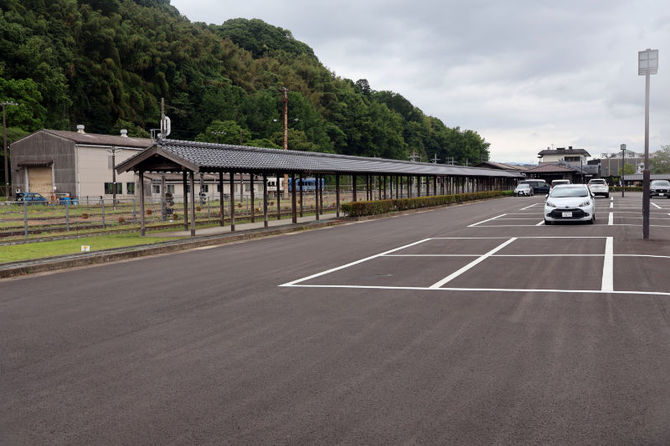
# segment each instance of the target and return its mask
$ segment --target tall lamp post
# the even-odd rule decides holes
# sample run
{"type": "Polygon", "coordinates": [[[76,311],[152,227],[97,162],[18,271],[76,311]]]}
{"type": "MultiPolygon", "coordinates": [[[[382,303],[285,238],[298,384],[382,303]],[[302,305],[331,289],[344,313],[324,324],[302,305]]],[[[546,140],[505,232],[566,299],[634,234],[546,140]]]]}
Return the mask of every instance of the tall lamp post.
{"type": "Polygon", "coordinates": [[[649,108],[650,86],[650,75],[657,74],[658,66],[658,50],[647,49],[638,53],[638,75],[645,76],[645,149],[643,179],[643,239],[648,241],[649,237],[650,182],[649,159],[649,108]]]}
{"type": "Polygon", "coordinates": [[[6,120],[6,106],[15,106],[19,104],[11,101],[5,101],[0,103],[2,107],[3,125],[3,148],[4,166],[5,188],[5,201],[9,201],[9,190],[10,186],[9,181],[8,158],[7,153],[7,143],[6,120]]]}
{"type": "Polygon", "coordinates": [[[622,144],[621,143],[620,148],[622,152],[621,176],[621,196],[624,197],[625,191],[625,160],[626,144],[622,144]]]}

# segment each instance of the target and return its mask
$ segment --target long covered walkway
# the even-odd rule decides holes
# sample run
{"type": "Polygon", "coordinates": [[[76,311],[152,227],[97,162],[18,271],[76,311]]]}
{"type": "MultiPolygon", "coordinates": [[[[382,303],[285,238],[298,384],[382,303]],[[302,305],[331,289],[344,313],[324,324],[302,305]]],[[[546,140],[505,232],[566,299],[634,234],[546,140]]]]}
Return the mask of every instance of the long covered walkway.
{"type": "MultiPolygon", "coordinates": [[[[282,199],[291,201],[291,222],[296,223],[304,214],[303,203],[310,194],[314,204],[314,219],[319,220],[324,212],[323,197],[327,179],[334,182],[335,198],[335,216],[340,217],[341,194],[343,178],[350,185],[352,201],[440,195],[493,190],[509,190],[524,176],[520,173],[491,169],[319,153],[282,150],[175,140],[158,140],[155,144],[137,155],[116,166],[118,173],[133,171],[139,175],[142,236],[147,231],[144,222],[145,173],[181,173],[185,193],[183,203],[184,230],[195,236],[195,174],[218,174],[220,226],[224,226],[224,172],[231,192],[235,190],[236,174],[248,174],[251,197],[254,201],[255,187],[260,181],[263,206],[258,216],[253,206],[250,217],[251,223],[263,220],[263,227],[269,227],[269,189],[274,184],[277,215],[280,215],[282,199]],[[312,181],[310,189],[301,186],[308,177],[312,181]],[[283,196],[281,185],[288,183],[283,196]]],[[[236,207],[234,194],[230,193],[228,199],[230,230],[236,231],[235,215],[236,207]]]]}

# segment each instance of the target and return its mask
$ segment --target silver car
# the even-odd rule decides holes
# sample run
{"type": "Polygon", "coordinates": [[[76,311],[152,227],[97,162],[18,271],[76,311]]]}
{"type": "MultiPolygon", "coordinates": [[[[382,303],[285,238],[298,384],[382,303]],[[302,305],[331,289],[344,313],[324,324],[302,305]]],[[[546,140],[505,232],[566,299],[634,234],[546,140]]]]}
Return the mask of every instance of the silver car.
{"type": "Polygon", "coordinates": [[[655,196],[664,197],[670,198],[670,181],[666,180],[652,180],[650,186],[650,195],[651,197],[655,196]]]}
{"type": "Polygon", "coordinates": [[[588,186],[591,192],[595,196],[602,195],[608,198],[610,197],[609,187],[607,183],[604,179],[592,179],[588,182],[588,186]]]}
{"type": "Polygon", "coordinates": [[[534,192],[533,188],[530,184],[526,183],[522,183],[518,184],[514,191],[514,195],[517,196],[525,195],[526,196],[533,196],[534,192]]]}
{"type": "Polygon", "coordinates": [[[546,199],[544,207],[544,221],[547,226],[554,222],[563,221],[583,221],[592,224],[596,221],[596,214],[595,201],[593,195],[585,184],[571,184],[569,185],[559,185],[554,187],[549,194],[546,199]]]}

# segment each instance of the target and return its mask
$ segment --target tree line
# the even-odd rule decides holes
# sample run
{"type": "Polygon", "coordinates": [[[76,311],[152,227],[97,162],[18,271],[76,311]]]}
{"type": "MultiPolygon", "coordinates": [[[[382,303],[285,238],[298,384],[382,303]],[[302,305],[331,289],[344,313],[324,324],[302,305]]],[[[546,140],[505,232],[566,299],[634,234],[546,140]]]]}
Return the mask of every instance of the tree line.
{"type": "Polygon", "coordinates": [[[167,0],[0,0],[0,101],[14,101],[20,105],[7,107],[8,134],[10,142],[41,128],[72,130],[78,124],[85,124],[88,132],[113,134],[125,127],[131,136],[149,136],[148,130],[159,127],[161,97],[165,98],[174,138],[280,148],[283,140],[282,88],[288,88],[289,144],[290,149],[403,159],[415,152],[424,162],[436,156],[441,162],[452,161],[461,164],[489,160],[489,143],[475,131],[449,127],[435,117],[427,116],[396,91],[375,91],[364,78],[356,81],[340,77],[322,65],[310,46],[293,38],[291,32],[256,19],[231,19],[220,25],[190,22],[167,0]]]}

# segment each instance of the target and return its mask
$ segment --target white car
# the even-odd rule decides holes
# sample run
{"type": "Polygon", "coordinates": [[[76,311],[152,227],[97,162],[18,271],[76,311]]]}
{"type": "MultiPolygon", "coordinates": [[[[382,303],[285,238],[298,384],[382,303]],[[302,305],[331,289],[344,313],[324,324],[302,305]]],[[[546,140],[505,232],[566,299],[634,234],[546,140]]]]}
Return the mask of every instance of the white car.
{"type": "Polygon", "coordinates": [[[609,191],[609,187],[605,179],[592,179],[588,182],[588,186],[591,192],[595,196],[602,195],[609,198],[610,194],[609,191]]]}
{"type": "Polygon", "coordinates": [[[514,195],[517,196],[525,195],[526,196],[533,196],[534,192],[533,188],[530,184],[526,183],[521,183],[516,186],[516,187],[514,191],[514,195]]]}
{"type": "Polygon", "coordinates": [[[544,221],[546,225],[561,221],[583,221],[593,224],[596,219],[594,197],[587,186],[583,184],[571,184],[569,185],[559,185],[554,187],[549,194],[546,199],[544,207],[544,221]]]}

